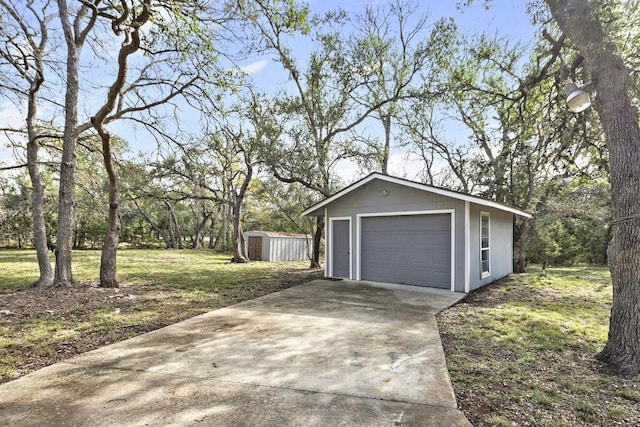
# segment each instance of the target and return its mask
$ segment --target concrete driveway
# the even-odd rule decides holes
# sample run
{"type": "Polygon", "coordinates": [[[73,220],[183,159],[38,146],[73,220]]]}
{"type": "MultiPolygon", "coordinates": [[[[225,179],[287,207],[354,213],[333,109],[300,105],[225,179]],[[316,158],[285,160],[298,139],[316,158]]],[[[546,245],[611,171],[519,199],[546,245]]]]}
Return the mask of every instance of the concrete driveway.
{"type": "Polygon", "coordinates": [[[434,314],[459,300],[463,295],[441,290],[360,282],[317,280],[303,285],[199,316],[165,328],[75,357],[0,386],[0,424],[16,426],[134,426],[155,425],[198,426],[466,426],[471,425],[456,407],[434,314]]]}

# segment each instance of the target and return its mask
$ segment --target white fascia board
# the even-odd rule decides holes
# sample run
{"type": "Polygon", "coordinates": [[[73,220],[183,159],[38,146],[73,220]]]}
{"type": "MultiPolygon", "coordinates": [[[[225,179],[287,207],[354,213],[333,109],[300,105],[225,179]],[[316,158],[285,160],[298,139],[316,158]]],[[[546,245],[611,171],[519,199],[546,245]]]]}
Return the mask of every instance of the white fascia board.
{"type": "Polygon", "coordinates": [[[326,206],[324,210],[325,226],[324,232],[325,250],[325,260],[324,273],[325,277],[330,277],[329,274],[329,268],[330,268],[329,264],[331,261],[329,255],[330,244],[327,243],[329,242],[328,237],[330,236],[329,232],[330,232],[329,228],[331,224],[327,224],[326,222],[327,214],[327,210],[326,206]],[[327,247],[329,244],[329,248],[327,247]]]}
{"type": "Polygon", "coordinates": [[[464,292],[469,294],[470,290],[470,286],[471,266],[471,240],[470,236],[471,232],[470,217],[470,202],[466,201],[465,203],[464,218],[464,235],[465,246],[464,250],[465,254],[464,256],[465,260],[464,265],[464,292]]]}

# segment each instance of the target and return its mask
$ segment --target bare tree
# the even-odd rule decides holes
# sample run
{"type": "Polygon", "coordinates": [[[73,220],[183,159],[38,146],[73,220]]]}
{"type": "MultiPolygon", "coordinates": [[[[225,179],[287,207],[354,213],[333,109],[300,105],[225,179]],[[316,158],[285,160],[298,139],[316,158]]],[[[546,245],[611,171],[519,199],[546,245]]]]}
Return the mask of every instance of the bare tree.
{"type": "Polygon", "coordinates": [[[64,286],[72,283],[72,248],[74,211],[73,207],[75,182],[74,178],[76,162],[76,148],[79,136],[78,119],[78,103],[80,86],[79,75],[80,54],[85,44],[88,35],[95,25],[97,17],[97,7],[95,3],[87,2],[81,4],[74,13],[69,8],[66,0],[57,0],[59,21],[63,31],[66,48],[66,67],[64,75],[66,85],[64,107],[64,131],[60,172],[57,241],[54,286],[64,286]]]}
{"type": "Polygon", "coordinates": [[[150,18],[151,0],[144,0],[137,4],[129,4],[124,0],[120,2],[121,9],[119,16],[114,16],[104,13],[112,22],[112,29],[116,35],[124,34],[124,41],[119,50],[117,60],[117,77],[110,87],[104,104],[90,120],[99,135],[102,143],[102,152],[109,183],[108,198],[109,207],[107,225],[102,251],[100,270],[100,287],[119,287],[116,276],[117,248],[119,239],[120,227],[118,215],[118,206],[119,202],[117,177],[114,168],[111,150],[111,136],[104,126],[108,115],[114,110],[118,97],[125,85],[128,68],[128,57],[135,53],[140,47],[140,34],[142,26],[148,22],[150,18]]]}
{"type": "Polygon", "coordinates": [[[417,3],[410,0],[395,0],[385,5],[367,5],[363,13],[355,17],[356,29],[357,33],[350,42],[351,56],[354,61],[353,67],[371,78],[364,81],[367,89],[366,99],[369,105],[381,104],[386,99],[392,100],[381,105],[374,114],[379,120],[383,129],[383,142],[381,146],[370,139],[363,142],[373,150],[373,155],[382,173],[387,174],[392,141],[392,132],[393,122],[401,112],[402,106],[397,99],[409,97],[419,97],[423,99],[435,96],[439,90],[437,83],[441,70],[441,65],[451,53],[456,28],[451,20],[443,19],[437,20],[430,28],[428,15],[417,15],[417,3]]]}
{"type": "MultiPolygon", "coordinates": [[[[122,0],[112,4],[101,4],[99,0],[83,2],[77,11],[73,25],[63,19],[63,25],[69,50],[79,50],[91,29],[95,27],[91,42],[92,52],[98,57],[98,47],[111,39],[107,31],[96,27],[96,23],[108,23],[116,39],[123,38],[116,60],[115,75],[111,84],[106,89],[105,101],[90,120],[80,124],[74,109],[69,106],[73,101],[77,105],[79,88],[77,84],[78,62],[72,54],[68,54],[67,65],[68,74],[75,70],[75,75],[66,80],[68,97],[65,118],[64,141],[77,140],[78,136],[95,129],[102,142],[102,153],[109,181],[109,206],[108,225],[103,247],[100,277],[101,286],[110,287],[117,286],[116,271],[116,251],[119,237],[117,178],[113,163],[111,137],[105,126],[117,120],[129,120],[142,125],[159,138],[178,144],[175,130],[168,130],[164,123],[172,116],[176,120],[175,111],[178,107],[208,112],[215,103],[215,95],[219,88],[229,84],[230,73],[217,68],[217,58],[222,52],[213,48],[211,43],[225,40],[216,35],[234,12],[223,7],[216,11],[202,2],[122,0]],[[139,57],[134,67],[129,62],[132,55],[141,50],[146,56],[139,57]],[[189,62],[184,61],[185,55],[189,55],[189,62]],[[161,16],[152,21],[153,14],[161,16]],[[85,30],[78,30],[84,22],[85,30]],[[81,36],[72,36],[79,31],[81,36]]],[[[63,200],[62,195],[70,173],[61,167],[61,199],[59,213],[67,212],[59,226],[65,228],[59,238],[65,242],[67,228],[72,225],[73,213],[67,201],[72,195],[63,200]]],[[[71,280],[70,251],[67,257],[67,244],[59,248],[57,268],[68,280],[55,281],[64,284],[71,280]]],[[[71,163],[64,158],[66,149],[63,143],[63,166],[71,163]]],[[[58,7],[65,7],[65,2],[61,0],[58,7]]],[[[66,10],[60,16],[70,15],[66,10]]],[[[102,60],[109,62],[108,56],[102,60]]]]}
{"type": "MultiPolygon", "coordinates": [[[[285,183],[298,183],[315,192],[322,197],[328,197],[339,185],[335,170],[341,160],[357,158],[360,152],[351,133],[386,104],[399,100],[406,85],[406,81],[392,89],[389,93],[380,94],[379,99],[367,100],[364,89],[376,76],[358,67],[365,62],[353,56],[362,50],[348,50],[346,38],[342,33],[342,16],[332,15],[322,20],[323,26],[313,38],[316,47],[303,68],[286,43],[290,35],[296,32],[306,34],[310,31],[307,21],[308,10],[304,8],[295,9],[290,3],[280,7],[285,10],[277,10],[278,5],[260,2],[251,5],[243,3],[241,9],[260,34],[260,49],[270,54],[281,64],[291,83],[291,90],[278,94],[273,111],[283,129],[283,138],[263,147],[262,158],[276,178],[285,183]]],[[[318,216],[313,238],[311,268],[319,268],[320,244],[324,228],[324,219],[318,216]]],[[[366,45],[370,40],[365,34],[358,41],[366,45]]]]}
{"type": "MultiPolygon", "coordinates": [[[[32,187],[31,213],[34,237],[39,269],[39,278],[32,286],[50,286],[53,282],[53,273],[49,257],[47,234],[44,216],[44,188],[39,167],[39,143],[38,120],[39,93],[45,78],[44,71],[44,58],[48,44],[48,35],[47,22],[49,18],[49,3],[44,3],[38,9],[32,0],[26,2],[23,12],[19,11],[14,2],[9,0],[0,0],[0,11],[3,11],[3,23],[0,27],[0,36],[3,46],[0,50],[1,67],[11,67],[27,86],[26,90],[17,83],[8,79],[0,84],[0,90],[10,92],[20,100],[26,98],[27,110],[26,119],[27,141],[27,165],[32,187]]],[[[14,74],[7,72],[5,76],[14,74]]]]}

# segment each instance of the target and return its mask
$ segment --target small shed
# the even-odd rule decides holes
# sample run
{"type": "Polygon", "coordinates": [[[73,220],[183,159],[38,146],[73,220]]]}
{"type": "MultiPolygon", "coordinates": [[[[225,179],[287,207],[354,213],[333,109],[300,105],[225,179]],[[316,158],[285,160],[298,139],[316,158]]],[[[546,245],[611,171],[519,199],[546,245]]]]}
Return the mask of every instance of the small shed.
{"type": "Polygon", "coordinates": [[[256,231],[249,231],[244,233],[247,247],[247,254],[250,260],[273,261],[299,261],[308,259],[311,239],[310,235],[278,232],[256,231]]]}

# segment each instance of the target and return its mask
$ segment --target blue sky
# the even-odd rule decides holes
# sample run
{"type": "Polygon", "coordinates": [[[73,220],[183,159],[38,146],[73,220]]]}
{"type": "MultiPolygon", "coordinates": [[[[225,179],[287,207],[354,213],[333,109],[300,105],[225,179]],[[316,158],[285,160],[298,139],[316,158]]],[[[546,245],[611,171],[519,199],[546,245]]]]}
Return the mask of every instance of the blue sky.
{"type": "MultiPolygon", "coordinates": [[[[429,14],[431,23],[441,17],[453,17],[461,33],[470,34],[485,32],[491,34],[497,34],[511,41],[530,42],[535,35],[535,31],[530,23],[525,11],[527,2],[523,0],[492,0],[490,9],[484,9],[484,0],[476,0],[473,6],[456,9],[457,0],[422,0],[418,2],[419,12],[429,14]]],[[[249,72],[259,88],[270,92],[285,83],[286,76],[282,71],[281,66],[268,57],[249,58],[245,64],[245,71],[249,72]]],[[[369,4],[383,3],[387,0],[312,0],[308,2],[313,13],[322,13],[339,7],[350,13],[359,13],[369,4]]],[[[131,128],[124,122],[114,127],[115,133],[128,138],[132,151],[156,148],[155,142],[131,128]]],[[[0,127],[22,121],[24,115],[10,103],[0,98],[0,127]]],[[[415,178],[415,165],[407,164],[402,153],[396,151],[392,159],[390,173],[415,178]]],[[[12,164],[12,152],[4,147],[7,142],[0,134],[0,165],[12,164]]],[[[297,52],[309,52],[308,41],[293,42],[292,49],[297,52]]],[[[347,177],[352,175],[354,165],[344,164],[341,173],[347,177]]],[[[193,113],[187,113],[184,119],[186,123],[193,122],[193,113]]]]}
{"type": "MultiPolygon", "coordinates": [[[[483,5],[485,0],[476,0],[472,6],[459,9],[455,6],[459,0],[418,0],[418,14],[428,14],[430,24],[442,17],[453,17],[461,33],[470,34],[478,34],[485,32],[492,35],[497,34],[511,41],[520,41],[527,44],[535,35],[535,29],[531,24],[526,13],[526,0],[491,0],[491,7],[487,10],[483,5]]],[[[280,65],[265,57],[260,57],[249,61],[245,65],[245,71],[249,72],[257,83],[271,89],[273,85],[285,78],[280,65]]],[[[352,15],[363,11],[367,5],[382,4],[390,0],[312,0],[308,2],[311,12],[320,14],[340,8],[352,15]]],[[[292,44],[293,51],[297,53],[310,52],[310,47],[305,40],[292,44]]]]}
{"type": "MultiPolygon", "coordinates": [[[[519,42],[526,45],[531,43],[535,36],[536,29],[532,26],[526,11],[527,2],[523,0],[492,0],[490,9],[484,8],[484,0],[476,0],[471,7],[456,8],[457,0],[420,0],[418,6],[417,15],[428,14],[430,24],[443,17],[453,17],[460,33],[468,35],[485,33],[503,38],[511,43],[519,42]]],[[[392,151],[389,166],[389,174],[418,180],[423,168],[423,161],[416,156],[396,148],[392,151]]],[[[309,5],[312,12],[320,13],[341,8],[351,14],[362,12],[368,4],[382,4],[390,0],[312,0],[309,5]]],[[[282,82],[285,77],[282,73],[281,66],[270,59],[260,58],[248,65],[253,71],[252,77],[260,85],[273,86],[275,82],[282,82]]],[[[347,183],[354,181],[369,172],[352,162],[343,161],[336,167],[336,173],[347,183]]],[[[468,137],[468,132],[457,123],[448,123],[445,138],[449,141],[465,141],[468,137]]],[[[299,42],[293,49],[299,51],[310,51],[309,46],[300,46],[299,42]]],[[[367,131],[381,134],[381,130],[373,130],[369,127],[367,131]]]]}
{"type": "MultiPolygon", "coordinates": [[[[418,14],[428,14],[430,24],[443,17],[453,17],[460,33],[469,35],[485,33],[503,38],[511,43],[520,42],[527,45],[535,38],[535,29],[531,24],[526,12],[526,0],[492,0],[490,9],[484,8],[484,0],[478,0],[470,7],[456,8],[457,0],[423,0],[418,2],[418,14]]],[[[286,84],[286,75],[279,64],[269,57],[256,57],[248,60],[244,68],[251,76],[258,87],[272,93],[286,84]]],[[[309,5],[312,13],[322,13],[340,8],[352,15],[363,11],[367,5],[382,4],[390,0],[310,0],[309,5]]],[[[390,159],[389,173],[415,180],[422,170],[422,161],[395,148],[390,159]]],[[[342,161],[336,171],[346,183],[356,180],[364,174],[368,173],[352,162],[342,161]]],[[[458,124],[452,123],[448,128],[447,140],[452,141],[467,139],[467,135],[458,124]]],[[[300,59],[306,57],[311,50],[307,39],[295,41],[291,47],[300,59]]],[[[368,127],[367,131],[375,136],[377,131],[368,127]]]]}

